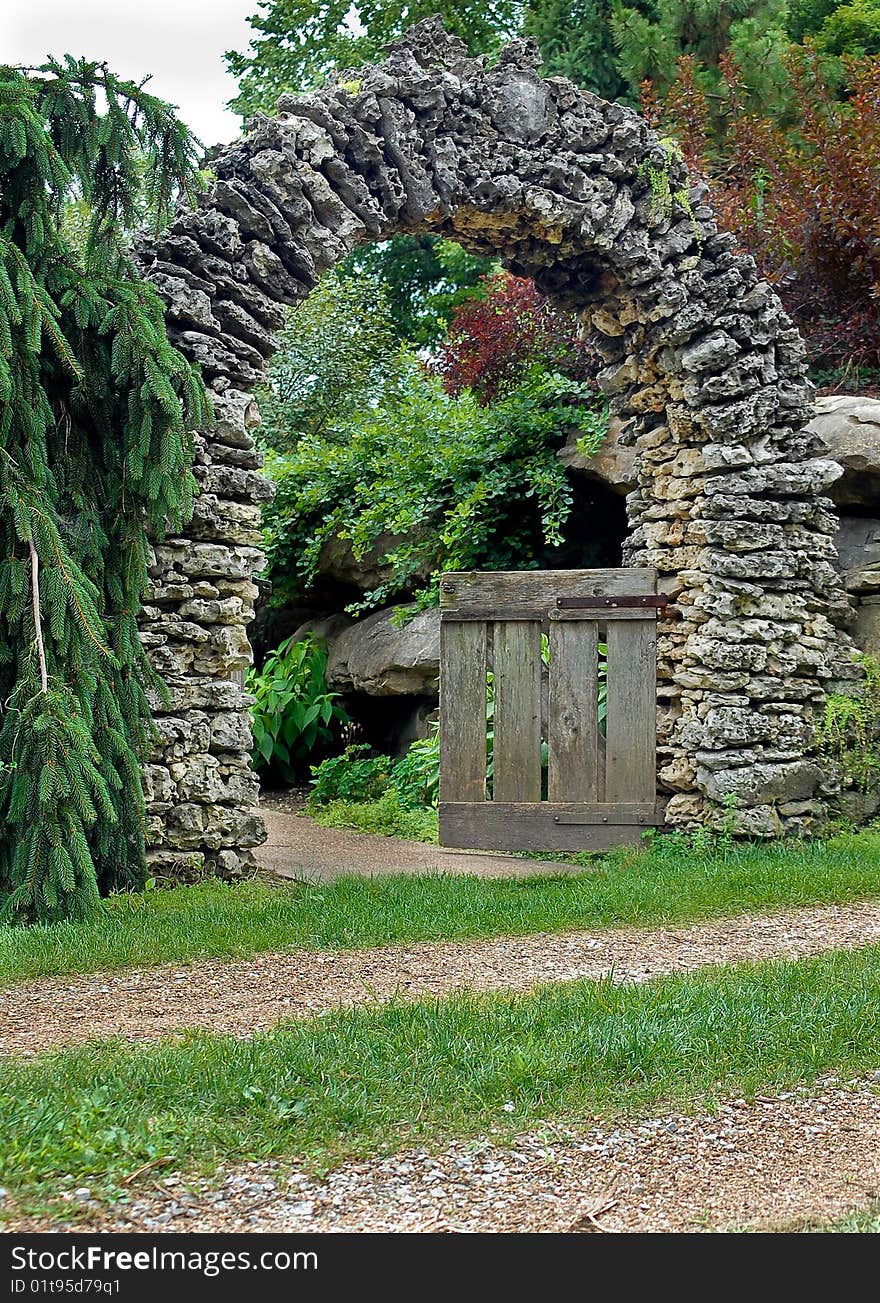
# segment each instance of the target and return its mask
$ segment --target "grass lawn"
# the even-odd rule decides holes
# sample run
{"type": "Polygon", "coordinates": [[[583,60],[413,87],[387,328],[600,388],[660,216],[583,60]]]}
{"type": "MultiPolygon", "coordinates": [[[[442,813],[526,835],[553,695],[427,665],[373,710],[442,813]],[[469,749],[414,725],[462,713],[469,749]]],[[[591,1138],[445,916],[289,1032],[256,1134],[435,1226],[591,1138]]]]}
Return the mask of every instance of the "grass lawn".
{"type": "Polygon", "coordinates": [[[807,1234],[820,1233],[880,1233],[880,1205],[874,1203],[863,1209],[854,1211],[828,1222],[812,1219],[780,1224],[760,1228],[754,1227],[731,1227],[732,1232],[749,1234],[760,1233],[807,1234]]]}
{"type": "Polygon", "coordinates": [[[238,957],[291,947],[324,948],[359,947],[417,940],[450,939],[665,923],[880,896],[880,829],[843,834],[822,843],[701,845],[680,836],[663,837],[644,849],[627,848],[594,858],[592,870],[563,876],[507,880],[435,875],[364,879],[352,877],[322,886],[252,882],[230,885],[215,882],[113,898],[96,920],[28,928],[0,928],[0,987],[48,975],[184,961],[201,957],[238,957]]]}
{"type": "Polygon", "coordinates": [[[249,1040],[199,1033],[186,1039],[134,1046],[111,1040],[29,1061],[0,1061],[0,1182],[26,1203],[80,1183],[111,1197],[123,1178],[154,1159],[167,1158],[177,1170],[209,1170],[214,1162],[287,1155],[320,1169],[348,1156],[365,1155],[487,1131],[502,1136],[540,1123],[671,1107],[703,1107],[716,1099],[811,1081],[831,1070],[846,1078],[880,1065],[880,946],[797,961],[777,961],[668,977],[630,988],[590,982],[555,985],[524,996],[459,994],[448,999],[335,1012],[312,1021],[291,1023],[249,1040]]]}
{"type": "Polygon", "coordinates": [[[809,1223],[793,1228],[800,1233],[880,1233],[880,1210],[876,1204],[872,1208],[847,1214],[841,1218],[828,1223],[809,1223]]]}

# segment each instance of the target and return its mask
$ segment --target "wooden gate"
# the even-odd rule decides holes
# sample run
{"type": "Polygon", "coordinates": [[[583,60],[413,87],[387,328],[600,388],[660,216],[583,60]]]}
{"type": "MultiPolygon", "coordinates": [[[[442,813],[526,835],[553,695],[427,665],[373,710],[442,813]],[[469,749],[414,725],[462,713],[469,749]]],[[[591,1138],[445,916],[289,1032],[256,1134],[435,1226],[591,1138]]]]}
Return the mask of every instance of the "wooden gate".
{"type": "Polygon", "coordinates": [[[656,593],[656,572],[648,569],[448,573],[441,578],[440,714],[441,718],[440,845],[505,850],[595,850],[640,840],[643,829],[656,823],[656,616],[667,600],[656,593]],[[605,681],[605,730],[600,725],[600,682],[605,681]],[[491,770],[487,762],[487,728],[493,727],[491,770]],[[548,635],[549,667],[542,656],[542,631],[548,635]],[[491,676],[492,709],[488,710],[487,671],[491,676]]]}

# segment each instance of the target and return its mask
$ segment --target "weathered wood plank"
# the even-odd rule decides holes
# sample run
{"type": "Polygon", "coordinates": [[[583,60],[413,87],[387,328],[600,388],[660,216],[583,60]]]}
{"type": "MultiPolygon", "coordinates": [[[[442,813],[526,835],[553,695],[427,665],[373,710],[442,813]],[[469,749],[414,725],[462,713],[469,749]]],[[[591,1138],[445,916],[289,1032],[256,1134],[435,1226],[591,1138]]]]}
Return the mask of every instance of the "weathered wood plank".
{"type": "Polygon", "coordinates": [[[487,764],[486,741],[486,703],[487,633],[485,624],[463,623],[441,625],[440,676],[440,736],[441,740],[440,799],[460,801],[485,801],[487,764]]]}
{"type": "MultiPolygon", "coordinates": [[[[495,811],[498,816],[517,821],[534,815],[544,822],[569,824],[600,825],[607,823],[620,824],[630,824],[648,827],[655,825],[656,805],[654,800],[641,802],[543,801],[537,811],[533,802],[518,802],[498,801],[485,803],[486,808],[495,811]]],[[[441,802],[442,807],[453,813],[466,808],[467,802],[441,802]]]]}
{"type": "Polygon", "coordinates": [[[656,628],[654,623],[609,621],[607,636],[608,658],[606,741],[605,800],[609,802],[651,800],[656,792],[656,628]]]}
{"type": "Polygon", "coordinates": [[[589,595],[648,595],[656,592],[656,571],[645,568],[626,568],[561,571],[472,572],[448,572],[440,580],[441,610],[459,610],[463,612],[473,607],[484,609],[493,607],[539,609],[546,607],[546,613],[555,606],[556,597],[575,597],[589,595]]]}
{"type": "Polygon", "coordinates": [[[548,726],[548,797],[550,802],[581,801],[596,800],[598,795],[598,622],[594,621],[552,622],[550,629],[550,658],[548,726]]]}
{"type": "Polygon", "coordinates": [[[498,622],[494,627],[494,652],[493,656],[495,705],[494,709],[493,798],[498,801],[541,801],[541,627],[540,622],[498,622]]]}
{"type": "Polygon", "coordinates": [[[443,846],[505,851],[523,850],[536,851],[602,851],[612,846],[639,844],[647,828],[656,822],[651,805],[643,823],[631,822],[580,824],[557,822],[552,813],[553,806],[546,802],[540,805],[493,802],[481,803],[440,803],[440,842],[443,846]]]}
{"type": "Polygon", "coordinates": [[[510,620],[537,620],[542,621],[548,618],[546,605],[534,604],[530,606],[498,606],[487,604],[470,606],[463,610],[456,608],[442,609],[440,614],[441,622],[456,621],[479,621],[490,622],[510,620]]]}

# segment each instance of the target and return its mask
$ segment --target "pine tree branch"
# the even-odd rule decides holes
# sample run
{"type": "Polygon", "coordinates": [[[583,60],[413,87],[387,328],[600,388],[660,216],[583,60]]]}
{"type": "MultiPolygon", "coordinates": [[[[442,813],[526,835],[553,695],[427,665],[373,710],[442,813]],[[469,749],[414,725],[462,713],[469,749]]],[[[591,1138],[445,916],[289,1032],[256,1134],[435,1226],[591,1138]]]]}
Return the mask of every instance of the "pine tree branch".
{"type": "Polygon", "coordinates": [[[32,538],[29,543],[31,563],[31,592],[35,634],[40,670],[41,690],[44,694],[48,692],[48,673],[42,627],[39,582],[39,557],[32,538]]]}

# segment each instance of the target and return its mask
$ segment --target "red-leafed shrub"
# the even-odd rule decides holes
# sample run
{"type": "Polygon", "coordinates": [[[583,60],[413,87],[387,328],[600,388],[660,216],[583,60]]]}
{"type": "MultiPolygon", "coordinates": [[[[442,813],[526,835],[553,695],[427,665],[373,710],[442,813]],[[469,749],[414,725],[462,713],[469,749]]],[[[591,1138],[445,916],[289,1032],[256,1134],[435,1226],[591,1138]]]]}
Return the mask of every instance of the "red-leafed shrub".
{"type": "Polygon", "coordinates": [[[739,70],[729,58],[722,62],[729,111],[726,135],[721,145],[711,136],[692,61],[682,60],[679,79],[663,108],[679,140],[688,163],[706,174],[720,222],[738,235],[743,246],[755,256],[763,274],[774,283],[786,307],[807,338],[812,364],[819,367],[880,366],[880,58],[849,58],[842,61],[846,77],[844,91],[832,84],[820,55],[808,48],[795,51],[788,64],[796,109],[796,122],[787,128],[743,110],[739,70]]]}
{"type": "Polygon", "coordinates": [[[455,396],[468,388],[486,405],[521,382],[529,368],[536,363],[577,380],[585,380],[595,373],[599,360],[576,314],[556,309],[537,289],[533,281],[504,272],[484,279],[484,295],[462,304],[456,311],[447,337],[432,364],[448,393],[455,396]]]}

